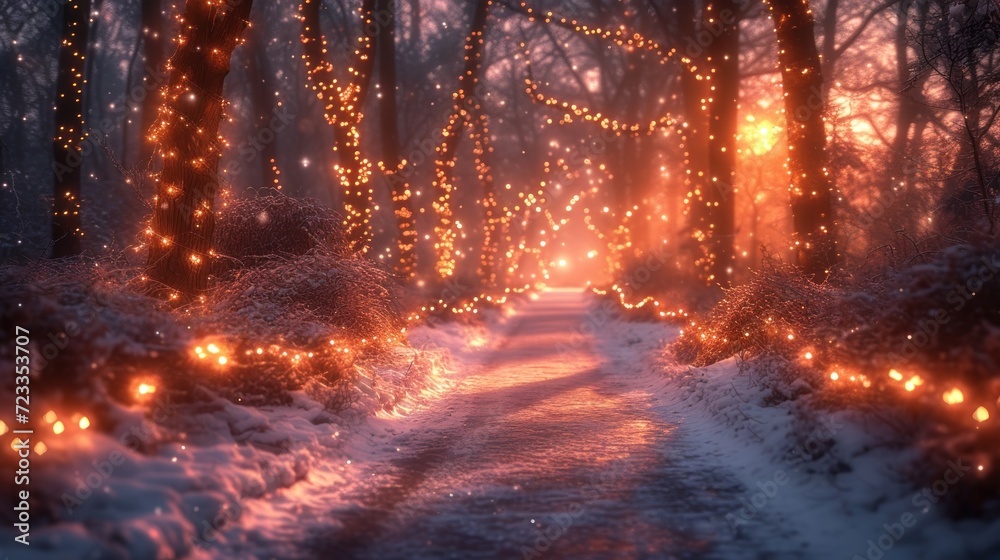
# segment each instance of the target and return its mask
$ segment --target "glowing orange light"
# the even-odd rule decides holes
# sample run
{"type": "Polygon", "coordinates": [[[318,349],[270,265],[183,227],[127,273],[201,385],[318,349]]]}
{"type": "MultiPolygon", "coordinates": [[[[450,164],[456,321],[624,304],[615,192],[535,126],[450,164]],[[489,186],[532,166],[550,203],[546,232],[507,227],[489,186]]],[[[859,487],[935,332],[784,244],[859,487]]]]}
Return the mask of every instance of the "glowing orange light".
{"type": "Polygon", "coordinates": [[[950,405],[957,404],[964,402],[964,395],[962,391],[958,388],[954,388],[949,391],[943,394],[943,401],[950,405]]]}
{"type": "Polygon", "coordinates": [[[989,419],[990,415],[987,409],[983,406],[979,406],[973,414],[973,418],[979,422],[983,422],[989,419]]]}

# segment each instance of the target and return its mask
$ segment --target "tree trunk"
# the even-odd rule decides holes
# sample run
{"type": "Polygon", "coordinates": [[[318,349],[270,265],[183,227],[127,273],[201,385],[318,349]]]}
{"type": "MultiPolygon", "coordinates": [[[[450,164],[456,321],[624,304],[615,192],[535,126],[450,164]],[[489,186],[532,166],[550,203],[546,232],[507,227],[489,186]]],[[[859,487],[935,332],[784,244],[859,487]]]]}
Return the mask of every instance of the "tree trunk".
{"type": "MultiPolygon", "coordinates": [[[[887,208],[901,200],[906,209],[901,215],[904,220],[903,227],[912,234],[917,233],[918,222],[915,210],[911,205],[912,175],[907,164],[911,156],[909,134],[920,113],[920,106],[916,98],[921,92],[923,85],[922,81],[911,76],[908,51],[909,45],[908,29],[909,15],[912,0],[901,0],[896,9],[896,25],[894,31],[894,46],[896,61],[896,86],[899,92],[893,139],[889,147],[889,158],[888,179],[880,194],[880,203],[887,208]]],[[[896,224],[890,224],[895,229],[896,224]]]]}
{"type": "Polygon", "coordinates": [[[139,163],[150,163],[154,149],[153,143],[147,138],[157,121],[157,113],[162,100],[158,94],[158,85],[162,82],[167,71],[165,67],[166,57],[161,0],[142,0],[141,17],[141,31],[144,57],[143,74],[143,86],[145,93],[140,114],[140,140],[139,163]]]}
{"type": "Polygon", "coordinates": [[[437,198],[432,202],[438,221],[435,230],[437,241],[435,247],[437,254],[436,272],[442,279],[452,276],[455,271],[454,243],[456,235],[453,225],[451,205],[451,193],[453,189],[455,160],[458,144],[463,127],[469,123],[470,115],[469,110],[479,101],[474,93],[478,78],[484,46],[484,32],[491,0],[479,0],[476,5],[470,32],[466,39],[465,50],[465,61],[455,96],[454,109],[443,132],[444,141],[436,148],[435,178],[432,184],[437,198]]]}
{"type": "Polygon", "coordinates": [[[344,196],[342,201],[345,215],[345,234],[352,250],[365,252],[371,237],[370,223],[372,191],[369,178],[371,166],[364,160],[360,150],[360,137],[361,107],[371,75],[371,38],[367,34],[372,25],[372,0],[365,0],[361,11],[363,35],[350,70],[354,77],[345,81],[346,86],[339,86],[331,64],[326,57],[327,46],[320,27],[320,0],[304,0],[299,9],[303,25],[303,54],[312,88],[324,106],[324,117],[333,128],[334,148],[338,155],[337,173],[344,196]]]}
{"type": "Polygon", "coordinates": [[[824,281],[839,260],[833,212],[833,188],[827,175],[825,146],[826,136],[824,117],[823,80],[816,44],[812,16],[807,0],[768,0],[775,26],[784,94],[788,148],[787,168],[790,176],[790,193],[795,246],[797,262],[807,276],[817,282],[824,281]]]}
{"type": "MultiPolygon", "coordinates": [[[[835,67],[837,62],[836,47],[836,34],[838,26],[838,13],[840,0],[827,0],[823,16],[823,37],[820,50],[821,58],[821,69],[824,75],[829,76],[833,76],[835,67]]],[[[823,81],[823,101],[826,102],[829,97],[830,81],[823,81]]]]}
{"type": "Polygon", "coordinates": [[[164,103],[153,135],[163,167],[155,178],[157,183],[148,260],[149,278],[169,290],[171,299],[196,297],[207,288],[214,221],[214,200],[218,186],[217,171],[221,147],[218,131],[223,112],[223,83],[230,70],[231,55],[247,26],[252,0],[234,0],[226,3],[212,4],[199,0],[188,0],[185,7],[179,45],[168,63],[169,79],[163,93],[164,103]]]}
{"type": "Polygon", "coordinates": [[[495,287],[496,281],[497,256],[499,252],[499,242],[503,234],[503,221],[499,215],[491,163],[492,146],[489,135],[488,120],[478,99],[473,99],[471,111],[475,142],[474,150],[476,169],[484,190],[482,201],[483,211],[483,240],[480,261],[477,271],[478,277],[483,287],[490,288],[495,287]]]}
{"type": "Polygon", "coordinates": [[[417,238],[409,186],[405,180],[396,173],[402,163],[399,142],[395,32],[396,28],[395,5],[394,0],[376,0],[375,12],[382,18],[376,43],[376,55],[379,83],[382,96],[378,102],[382,151],[396,221],[398,241],[397,251],[396,273],[406,279],[415,274],[415,250],[417,238]]]}
{"type": "Polygon", "coordinates": [[[420,0],[409,0],[410,10],[411,8],[410,25],[410,40],[412,44],[418,48],[421,44],[422,40],[422,35],[421,31],[422,27],[422,20],[420,0]]]}
{"type": "MultiPolygon", "coordinates": [[[[698,79],[698,75],[687,68],[682,68],[680,74],[680,86],[683,100],[684,120],[682,127],[682,145],[685,167],[685,184],[687,191],[684,196],[688,238],[687,251],[693,260],[699,277],[707,283],[712,275],[710,256],[712,252],[707,243],[707,227],[710,222],[711,212],[704,199],[707,184],[708,162],[708,120],[706,100],[709,96],[706,81],[698,79]]],[[[677,29],[673,29],[668,18],[660,17],[668,36],[675,34],[692,38],[685,47],[684,55],[695,68],[703,68],[706,64],[705,44],[700,39],[700,25],[694,0],[679,0],[676,5],[677,29]]]]}
{"type": "Polygon", "coordinates": [[[77,255],[81,252],[81,239],[84,234],[81,227],[80,209],[82,173],[82,160],[81,149],[86,137],[85,126],[85,107],[83,101],[85,85],[84,66],[88,43],[88,31],[90,15],[90,0],[72,0],[64,4],[61,34],[62,45],[59,51],[59,66],[56,88],[55,113],[55,132],[53,140],[54,174],[55,172],[52,227],[52,258],[59,258],[77,255]]]}
{"type": "Polygon", "coordinates": [[[735,0],[717,0],[705,6],[709,29],[721,29],[707,49],[709,67],[711,72],[709,109],[708,187],[701,198],[707,209],[708,223],[703,226],[708,233],[708,245],[710,253],[709,282],[726,287],[733,279],[735,252],[736,141],[738,130],[739,83],[739,9],[735,0]]]}
{"type": "MultiPolygon", "coordinates": [[[[270,82],[271,70],[268,64],[266,37],[258,30],[249,31],[252,50],[247,57],[247,72],[253,108],[255,130],[263,130],[270,127],[276,107],[274,100],[274,85],[270,82]]],[[[277,142],[273,139],[268,142],[260,142],[261,151],[258,155],[260,164],[261,179],[268,188],[282,189],[280,171],[278,164],[277,142]]],[[[276,135],[278,130],[271,130],[276,135]]]]}

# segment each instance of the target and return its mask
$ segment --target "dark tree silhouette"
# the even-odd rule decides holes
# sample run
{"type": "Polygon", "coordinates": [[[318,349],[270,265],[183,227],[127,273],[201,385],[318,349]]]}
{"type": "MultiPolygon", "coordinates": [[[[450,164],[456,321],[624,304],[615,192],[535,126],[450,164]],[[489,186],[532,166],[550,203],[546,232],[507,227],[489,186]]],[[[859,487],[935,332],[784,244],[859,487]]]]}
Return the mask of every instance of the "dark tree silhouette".
{"type": "Polygon", "coordinates": [[[140,113],[140,129],[141,137],[139,153],[139,163],[145,163],[151,160],[155,147],[147,136],[155,125],[161,100],[157,94],[155,84],[161,80],[166,71],[165,65],[167,57],[166,44],[164,37],[164,24],[162,0],[143,0],[141,11],[141,33],[144,63],[143,68],[143,87],[147,90],[140,113]]]}
{"type": "Polygon", "coordinates": [[[708,168],[707,187],[699,202],[705,206],[707,223],[702,225],[708,233],[709,239],[707,245],[710,251],[710,281],[725,286],[730,284],[733,275],[735,230],[736,160],[739,96],[739,9],[735,0],[715,0],[705,6],[705,27],[710,30],[718,30],[717,35],[707,48],[707,62],[709,70],[708,113],[708,168]]]}
{"type": "Polygon", "coordinates": [[[827,175],[826,134],[824,118],[823,79],[815,37],[813,16],[807,0],[768,0],[777,36],[779,66],[781,70],[789,154],[787,164],[790,180],[791,205],[795,246],[798,264],[813,281],[823,281],[839,260],[833,211],[833,188],[827,175]]]}
{"type": "Polygon", "coordinates": [[[218,131],[223,112],[223,83],[229,71],[232,52],[242,40],[242,35],[247,26],[252,0],[234,0],[222,3],[207,3],[201,0],[187,0],[178,48],[168,63],[169,80],[162,94],[164,100],[153,135],[163,167],[156,175],[156,192],[148,259],[148,276],[154,282],[169,289],[178,299],[198,296],[207,287],[214,223],[214,202],[218,186],[217,171],[221,147],[218,131]]]}
{"type": "Polygon", "coordinates": [[[1000,115],[1000,62],[1000,7],[993,3],[968,3],[955,0],[941,0],[936,5],[937,9],[927,26],[917,37],[919,53],[918,68],[936,74],[945,84],[949,94],[948,105],[960,115],[960,147],[955,164],[955,180],[946,185],[951,194],[960,198],[968,198],[971,186],[987,221],[990,235],[996,231],[993,191],[997,177],[990,178],[991,160],[986,142],[1000,115]]]}
{"type": "Polygon", "coordinates": [[[90,0],[73,0],[64,4],[59,55],[59,68],[56,87],[55,114],[55,132],[53,140],[54,171],[55,175],[52,224],[52,258],[58,258],[76,255],[81,252],[81,238],[83,234],[80,215],[82,168],[81,146],[85,139],[85,108],[83,100],[85,84],[84,67],[87,48],[90,11],[90,0]]]}

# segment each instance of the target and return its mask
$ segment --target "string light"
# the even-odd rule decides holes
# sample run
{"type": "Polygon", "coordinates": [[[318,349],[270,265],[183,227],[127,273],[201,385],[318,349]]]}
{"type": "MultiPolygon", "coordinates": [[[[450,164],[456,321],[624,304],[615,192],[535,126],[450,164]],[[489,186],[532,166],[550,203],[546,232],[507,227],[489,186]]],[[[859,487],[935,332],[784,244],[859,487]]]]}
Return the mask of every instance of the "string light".
{"type": "Polygon", "coordinates": [[[435,149],[435,177],[432,184],[435,194],[432,206],[437,218],[434,230],[435,235],[436,273],[443,279],[453,276],[456,270],[456,226],[451,205],[451,199],[454,188],[454,172],[458,142],[463,128],[468,127],[472,130],[477,171],[486,191],[482,204],[484,209],[485,217],[483,261],[480,266],[480,276],[488,286],[495,281],[495,255],[497,251],[494,245],[498,223],[494,215],[495,205],[491,173],[485,157],[492,151],[488,141],[488,126],[481,102],[475,94],[479,80],[485,39],[484,34],[492,0],[481,0],[477,3],[470,33],[466,38],[463,70],[459,77],[458,87],[453,94],[453,109],[442,132],[442,141],[435,149]]]}
{"type": "MultiPolygon", "coordinates": [[[[343,197],[345,235],[352,250],[363,253],[368,251],[372,235],[371,222],[374,194],[371,184],[373,163],[362,155],[360,143],[360,126],[364,116],[360,106],[370,79],[373,48],[371,37],[364,33],[359,39],[346,71],[347,79],[339,79],[335,76],[333,64],[328,59],[328,44],[319,26],[320,0],[306,0],[299,5],[299,14],[303,27],[301,37],[303,48],[302,59],[305,63],[309,86],[323,105],[324,117],[334,132],[334,150],[340,158],[334,169],[343,197]]],[[[374,14],[363,6],[358,11],[364,30],[374,26],[374,14]]]]}
{"type": "Polygon", "coordinates": [[[148,243],[148,279],[165,288],[171,302],[197,296],[207,288],[209,268],[203,263],[212,257],[211,244],[215,217],[214,206],[218,188],[217,170],[221,152],[228,144],[219,132],[219,125],[226,106],[223,96],[223,82],[229,71],[229,61],[234,48],[244,42],[243,31],[250,25],[248,20],[251,2],[240,2],[230,6],[222,2],[187,2],[185,11],[176,16],[179,33],[174,39],[178,49],[165,65],[169,78],[160,93],[161,100],[156,121],[148,139],[155,147],[163,167],[150,175],[156,186],[152,220],[145,230],[152,242],[148,243]]]}
{"type": "Polygon", "coordinates": [[[85,121],[84,93],[87,82],[85,75],[85,58],[88,47],[88,29],[90,25],[90,2],[86,0],[70,0],[64,4],[62,38],[59,56],[58,96],[55,101],[55,118],[56,128],[53,144],[54,167],[56,179],[52,218],[53,256],[60,257],[78,254],[81,249],[81,239],[84,235],[81,225],[79,196],[81,187],[82,148],[88,136],[85,121]]]}

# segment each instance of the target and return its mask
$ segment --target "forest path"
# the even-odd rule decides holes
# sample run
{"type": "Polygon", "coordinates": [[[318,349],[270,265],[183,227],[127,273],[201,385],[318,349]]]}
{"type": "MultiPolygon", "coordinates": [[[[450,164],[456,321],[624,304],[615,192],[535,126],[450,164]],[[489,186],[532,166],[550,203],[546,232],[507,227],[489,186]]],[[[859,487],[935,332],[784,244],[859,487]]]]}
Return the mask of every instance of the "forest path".
{"type": "Polygon", "coordinates": [[[691,461],[698,449],[678,436],[680,426],[652,410],[652,397],[628,366],[630,340],[615,340],[614,324],[594,313],[590,298],[579,291],[549,291],[522,306],[507,333],[492,333],[505,339],[449,395],[406,420],[408,430],[390,439],[385,459],[371,467],[371,478],[358,488],[351,508],[330,513],[344,525],[323,535],[312,544],[316,558],[428,559],[441,558],[707,558],[727,550],[731,558],[734,544],[723,517],[742,487],[727,473],[704,468],[704,461],[691,461]]]}

